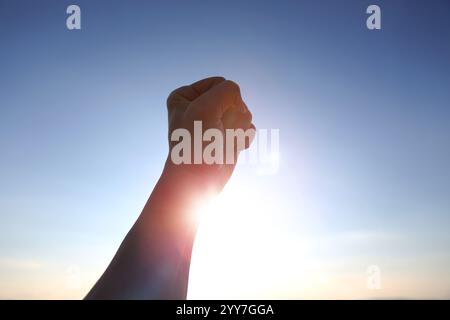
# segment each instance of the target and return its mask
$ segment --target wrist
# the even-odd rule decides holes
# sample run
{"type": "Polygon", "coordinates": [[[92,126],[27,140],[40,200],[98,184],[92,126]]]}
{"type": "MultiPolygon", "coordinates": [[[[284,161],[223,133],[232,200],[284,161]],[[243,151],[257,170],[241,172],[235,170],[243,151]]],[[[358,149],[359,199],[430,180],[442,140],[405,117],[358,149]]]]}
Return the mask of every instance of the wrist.
{"type": "Polygon", "coordinates": [[[216,166],[201,164],[174,164],[168,156],[160,180],[166,181],[176,189],[182,191],[195,194],[199,196],[203,195],[207,197],[217,194],[219,190],[215,187],[216,177],[218,169],[216,166]]]}

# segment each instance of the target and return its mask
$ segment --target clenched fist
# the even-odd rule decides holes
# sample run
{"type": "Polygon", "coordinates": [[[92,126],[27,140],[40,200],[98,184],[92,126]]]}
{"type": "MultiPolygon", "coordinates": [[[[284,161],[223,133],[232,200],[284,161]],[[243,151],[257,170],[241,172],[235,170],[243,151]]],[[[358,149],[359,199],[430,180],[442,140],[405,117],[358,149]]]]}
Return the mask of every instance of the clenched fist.
{"type": "Polygon", "coordinates": [[[216,191],[220,191],[229,179],[234,169],[239,152],[249,146],[254,135],[255,128],[252,122],[252,116],[241,96],[239,87],[235,82],[219,77],[211,77],[177,89],[170,94],[167,101],[169,124],[169,156],[166,168],[173,171],[182,171],[194,175],[193,179],[199,179],[216,191]],[[238,132],[252,132],[253,134],[244,137],[244,142],[236,141],[239,137],[238,132]],[[208,161],[208,155],[212,155],[215,161],[208,161]],[[180,158],[185,161],[176,161],[180,158]],[[185,141],[188,137],[190,141],[185,141]]]}

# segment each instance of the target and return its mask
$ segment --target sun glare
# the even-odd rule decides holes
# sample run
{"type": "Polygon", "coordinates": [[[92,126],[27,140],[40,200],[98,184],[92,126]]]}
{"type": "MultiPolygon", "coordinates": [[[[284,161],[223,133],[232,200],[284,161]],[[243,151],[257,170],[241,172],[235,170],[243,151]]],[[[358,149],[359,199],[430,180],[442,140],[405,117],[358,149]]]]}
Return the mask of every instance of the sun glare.
{"type": "MultiPolygon", "coordinates": [[[[289,267],[285,265],[286,258],[293,249],[288,243],[292,243],[276,224],[272,216],[278,212],[275,208],[271,208],[270,203],[277,203],[260,197],[248,190],[241,190],[235,186],[229,186],[223,193],[199,210],[196,219],[200,220],[191,266],[189,291],[188,295],[190,299],[242,298],[263,297],[267,294],[274,298],[276,291],[273,285],[278,283],[288,283],[289,279],[284,277],[294,271],[286,273],[274,270],[288,271],[289,267]],[[273,281],[266,281],[269,275],[273,281]]],[[[297,247],[295,253],[302,249],[297,247]]]]}
{"type": "Polygon", "coordinates": [[[190,272],[188,299],[325,299],[366,297],[368,293],[365,287],[365,268],[356,277],[343,272],[342,261],[335,261],[335,253],[343,247],[336,239],[318,239],[308,233],[308,218],[297,210],[294,217],[289,215],[289,204],[282,208],[283,202],[276,192],[263,194],[260,188],[255,187],[249,188],[233,180],[222,193],[200,209],[194,219],[200,222],[193,253],[190,272]],[[290,228],[289,223],[293,223],[293,219],[300,219],[302,228],[296,224],[295,229],[290,228]]]}

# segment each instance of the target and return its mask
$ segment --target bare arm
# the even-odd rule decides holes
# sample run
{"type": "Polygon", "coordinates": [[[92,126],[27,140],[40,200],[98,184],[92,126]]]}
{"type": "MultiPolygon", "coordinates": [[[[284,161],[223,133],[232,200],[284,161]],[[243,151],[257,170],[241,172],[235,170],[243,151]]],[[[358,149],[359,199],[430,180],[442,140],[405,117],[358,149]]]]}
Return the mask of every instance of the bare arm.
{"type": "MultiPolygon", "coordinates": [[[[170,155],[175,143],[169,140],[169,156],[161,176],[137,221],[128,233],[107,269],[85,298],[88,299],[186,299],[191,254],[196,231],[196,227],[191,217],[197,203],[210,194],[220,192],[232,174],[235,164],[174,164],[170,155]]],[[[255,127],[251,124],[251,114],[242,100],[237,84],[219,77],[205,79],[188,86],[182,87],[172,92],[167,101],[169,117],[169,136],[176,128],[184,128],[193,134],[193,121],[202,121],[204,130],[211,128],[219,129],[222,133],[227,129],[239,128],[246,129],[255,127]]],[[[236,150],[236,159],[240,150],[236,150]]]]}

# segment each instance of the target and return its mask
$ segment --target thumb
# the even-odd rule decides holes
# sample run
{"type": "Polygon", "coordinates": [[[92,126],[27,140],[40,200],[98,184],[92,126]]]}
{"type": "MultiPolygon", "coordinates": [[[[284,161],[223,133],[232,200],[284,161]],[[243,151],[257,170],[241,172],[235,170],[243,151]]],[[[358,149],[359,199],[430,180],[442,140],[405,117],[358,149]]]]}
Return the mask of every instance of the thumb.
{"type": "Polygon", "coordinates": [[[248,110],[242,99],[239,86],[234,82],[229,80],[225,80],[205,92],[192,102],[187,111],[194,119],[213,120],[217,120],[221,119],[225,112],[230,109],[234,108],[244,113],[248,110]]]}

